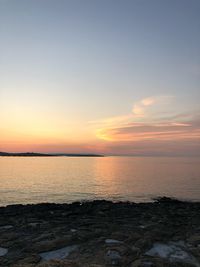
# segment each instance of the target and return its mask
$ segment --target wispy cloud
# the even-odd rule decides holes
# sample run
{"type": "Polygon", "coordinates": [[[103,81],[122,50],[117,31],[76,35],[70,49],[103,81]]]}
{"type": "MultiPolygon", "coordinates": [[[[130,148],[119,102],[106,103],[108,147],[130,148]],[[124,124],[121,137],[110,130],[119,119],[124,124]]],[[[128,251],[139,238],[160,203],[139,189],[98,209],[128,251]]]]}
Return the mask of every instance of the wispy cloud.
{"type": "Polygon", "coordinates": [[[175,122],[155,123],[149,123],[151,124],[143,123],[133,123],[129,125],[125,126],[121,126],[113,128],[106,128],[99,130],[98,136],[104,140],[113,141],[131,141],[154,140],[173,140],[177,138],[179,139],[188,138],[200,138],[200,128],[199,126],[200,122],[193,121],[189,121],[186,123],[175,122]]]}
{"type": "Polygon", "coordinates": [[[120,115],[118,116],[110,117],[99,120],[93,121],[91,121],[88,123],[97,127],[99,126],[106,127],[104,126],[112,127],[120,125],[125,125],[133,122],[134,121],[143,121],[152,117],[155,119],[166,106],[169,105],[174,97],[172,96],[151,96],[153,97],[148,97],[134,103],[132,107],[132,109],[129,114],[120,115]],[[158,109],[160,109],[159,111],[158,113],[158,109]]]}
{"type": "Polygon", "coordinates": [[[160,142],[164,143],[184,140],[188,142],[189,140],[200,141],[200,119],[199,114],[195,114],[192,112],[178,114],[171,112],[170,106],[175,97],[169,96],[156,96],[143,99],[133,104],[132,113],[123,116],[119,116],[94,122],[97,128],[96,133],[97,138],[108,142],[117,143],[135,143],[148,142],[156,143],[160,142]]]}
{"type": "Polygon", "coordinates": [[[132,111],[134,115],[140,117],[144,117],[149,109],[149,107],[151,107],[155,105],[155,104],[162,105],[164,104],[165,105],[169,103],[173,97],[171,96],[155,96],[151,97],[145,98],[138,102],[134,103],[132,111]]]}

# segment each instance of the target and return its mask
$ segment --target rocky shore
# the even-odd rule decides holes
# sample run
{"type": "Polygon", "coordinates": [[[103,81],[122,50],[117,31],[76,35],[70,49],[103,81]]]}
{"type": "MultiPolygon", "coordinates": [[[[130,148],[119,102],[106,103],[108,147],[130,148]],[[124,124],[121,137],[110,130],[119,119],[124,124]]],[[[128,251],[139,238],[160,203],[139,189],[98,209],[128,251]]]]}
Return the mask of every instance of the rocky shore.
{"type": "Polygon", "coordinates": [[[66,204],[14,205],[0,208],[0,266],[27,267],[45,267],[49,266],[54,267],[103,267],[107,266],[136,267],[151,267],[156,266],[169,267],[200,266],[200,203],[188,202],[183,202],[167,198],[161,198],[151,203],[134,203],[124,202],[114,203],[102,200],[90,202],[66,204]]]}

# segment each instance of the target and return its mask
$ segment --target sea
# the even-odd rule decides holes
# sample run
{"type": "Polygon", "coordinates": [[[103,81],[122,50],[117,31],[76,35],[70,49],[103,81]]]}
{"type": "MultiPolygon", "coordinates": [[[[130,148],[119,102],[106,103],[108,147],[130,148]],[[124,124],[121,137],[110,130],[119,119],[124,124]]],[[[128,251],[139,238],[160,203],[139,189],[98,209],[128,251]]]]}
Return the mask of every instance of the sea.
{"type": "Polygon", "coordinates": [[[63,203],[70,203],[76,201],[84,201],[102,199],[117,201],[124,201],[145,202],[152,201],[157,197],[166,196],[176,198],[181,200],[200,201],[200,158],[174,157],[117,157],[110,156],[106,157],[0,157],[0,206],[4,206],[12,204],[42,203],[46,202],[63,203]]]}

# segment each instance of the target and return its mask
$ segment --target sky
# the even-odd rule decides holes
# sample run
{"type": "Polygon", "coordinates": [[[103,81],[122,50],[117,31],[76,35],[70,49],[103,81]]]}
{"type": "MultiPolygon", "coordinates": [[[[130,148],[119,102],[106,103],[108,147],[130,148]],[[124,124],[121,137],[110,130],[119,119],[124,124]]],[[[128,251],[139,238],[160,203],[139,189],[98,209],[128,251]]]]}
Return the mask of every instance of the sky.
{"type": "Polygon", "coordinates": [[[78,153],[101,153],[111,155],[174,156],[200,156],[200,110],[199,106],[200,88],[200,0],[49,0],[0,0],[0,151],[16,152],[20,151],[78,153]]]}

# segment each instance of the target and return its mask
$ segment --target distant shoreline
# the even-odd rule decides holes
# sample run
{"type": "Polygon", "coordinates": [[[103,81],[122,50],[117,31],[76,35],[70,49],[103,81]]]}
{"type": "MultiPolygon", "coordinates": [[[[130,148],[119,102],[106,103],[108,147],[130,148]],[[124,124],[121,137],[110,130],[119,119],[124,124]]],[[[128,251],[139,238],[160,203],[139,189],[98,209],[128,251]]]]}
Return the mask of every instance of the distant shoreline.
{"type": "Polygon", "coordinates": [[[51,154],[30,152],[20,153],[12,153],[4,152],[0,152],[0,156],[5,157],[104,157],[104,155],[96,154],[73,154],[61,153],[51,154]]]}

